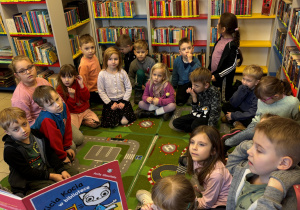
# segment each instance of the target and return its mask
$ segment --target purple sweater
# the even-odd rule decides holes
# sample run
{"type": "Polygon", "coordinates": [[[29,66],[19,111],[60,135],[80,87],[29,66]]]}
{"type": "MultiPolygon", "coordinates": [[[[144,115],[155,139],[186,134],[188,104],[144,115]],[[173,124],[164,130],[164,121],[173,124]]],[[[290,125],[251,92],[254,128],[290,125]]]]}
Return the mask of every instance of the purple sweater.
{"type": "MultiPolygon", "coordinates": [[[[171,103],[175,103],[175,93],[174,89],[169,81],[168,83],[167,81],[165,88],[163,88],[160,92],[161,98],[160,96],[158,105],[161,106],[165,106],[171,103]]],[[[152,97],[154,96],[153,92],[153,88],[151,87],[150,86],[150,82],[149,80],[146,84],[146,85],[143,96],[142,98],[145,103],[148,103],[147,100],[148,97],[152,97]]]]}

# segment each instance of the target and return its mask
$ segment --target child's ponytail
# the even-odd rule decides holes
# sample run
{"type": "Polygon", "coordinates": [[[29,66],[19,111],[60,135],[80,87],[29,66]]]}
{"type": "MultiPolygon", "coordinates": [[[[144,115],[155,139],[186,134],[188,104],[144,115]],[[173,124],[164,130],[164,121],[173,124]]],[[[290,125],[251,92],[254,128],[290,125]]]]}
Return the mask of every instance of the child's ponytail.
{"type": "Polygon", "coordinates": [[[233,34],[233,40],[236,44],[238,48],[238,60],[239,60],[237,64],[238,67],[242,65],[243,61],[243,58],[242,53],[239,47],[240,47],[240,35],[239,28],[236,28],[234,33],[233,34]]]}
{"type": "Polygon", "coordinates": [[[262,77],[262,78],[256,87],[254,91],[254,92],[257,97],[257,98],[261,99],[264,97],[271,97],[275,95],[276,94],[284,94],[288,96],[292,93],[290,85],[288,81],[286,80],[281,80],[275,77],[271,76],[264,76],[266,77],[262,77]]]}

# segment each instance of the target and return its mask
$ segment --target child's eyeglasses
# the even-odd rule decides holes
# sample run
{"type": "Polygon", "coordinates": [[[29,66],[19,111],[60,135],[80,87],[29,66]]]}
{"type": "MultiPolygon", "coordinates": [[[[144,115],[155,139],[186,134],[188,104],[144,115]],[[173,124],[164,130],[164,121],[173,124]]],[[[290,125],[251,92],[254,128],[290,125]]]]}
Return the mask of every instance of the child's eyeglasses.
{"type": "Polygon", "coordinates": [[[31,72],[35,66],[34,65],[30,65],[26,68],[28,69],[22,69],[19,71],[15,73],[21,74],[25,74],[28,70],[28,72],[31,72]]]}
{"type": "Polygon", "coordinates": [[[272,96],[265,99],[261,99],[263,98],[259,99],[264,102],[266,102],[273,98],[275,96],[272,96]]]}

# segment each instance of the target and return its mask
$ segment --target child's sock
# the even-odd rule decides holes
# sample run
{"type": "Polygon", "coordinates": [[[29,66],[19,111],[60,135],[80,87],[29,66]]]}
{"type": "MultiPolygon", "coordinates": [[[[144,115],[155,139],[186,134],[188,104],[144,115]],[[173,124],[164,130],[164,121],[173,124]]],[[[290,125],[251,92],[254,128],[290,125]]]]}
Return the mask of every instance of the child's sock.
{"type": "Polygon", "coordinates": [[[159,107],[152,104],[150,104],[149,109],[148,111],[152,111],[158,109],[159,107]]]}
{"type": "Polygon", "coordinates": [[[128,123],[128,121],[126,117],[124,115],[121,120],[121,124],[123,125],[127,125],[128,123]]]}
{"type": "Polygon", "coordinates": [[[155,110],[156,115],[161,115],[165,113],[164,109],[162,108],[164,107],[161,107],[155,110]]]}

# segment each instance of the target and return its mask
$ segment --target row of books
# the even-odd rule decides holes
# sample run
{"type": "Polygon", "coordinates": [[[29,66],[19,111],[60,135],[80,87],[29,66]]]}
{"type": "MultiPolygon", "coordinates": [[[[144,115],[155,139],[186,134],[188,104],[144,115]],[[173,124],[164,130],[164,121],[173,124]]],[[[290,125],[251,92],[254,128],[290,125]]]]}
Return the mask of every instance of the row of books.
{"type": "Polygon", "coordinates": [[[276,5],[275,7],[277,0],[263,0],[262,7],[262,9],[261,14],[264,15],[271,16],[269,15],[273,15],[277,12],[275,11],[276,9],[276,5]]]}
{"type": "Polygon", "coordinates": [[[72,56],[73,55],[77,54],[80,50],[79,37],[79,35],[69,35],[69,39],[71,47],[72,52],[72,56]]]}
{"type": "Polygon", "coordinates": [[[27,2],[38,1],[36,2],[41,1],[45,1],[43,0],[0,0],[0,2],[27,2]]]}
{"type": "Polygon", "coordinates": [[[6,32],[3,22],[2,16],[0,14],[0,33],[4,33],[5,35],[6,32]]]}
{"type": "Polygon", "coordinates": [[[113,27],[101,27],[96,30],[97,34],[98,42],[103,43],[115,43],[120,35],[125,34],[129,35],[132,41],[137,41],[135,40],[141,39],[146,40],[146,31],[145,27],[117,27],[111,26],[113,27]]]}
{"type": "Polygon", "coordinates": [[[291,0],[279,0],[277,14],[278,18],[284,23],[286,27],[289,25],[290,15],[291,14],[292,2],[291,0]]]}
{"type": "Polygon", "coordinates": [[[33,9],[35,10],[26,11],[25,14],[20,13],[13,15],[13,18],[10,18],[6,19],[7,26],[10,33],[47,33],[47,34],[51,33],[51,26],[49,17],[48,12],[46,9],[33,9]]]}
{"type": "Polygon", "coordinates": [[[149,0],[149,6],[150,16],[155,17],[195,17],[199,16],[200,12],[199,11],[200,5],[199,0],[149,0]]]}
{"type": "Polygon", "coordinates": [[[46,65],[51,65],[58,61],[56,50],[56,49],[53,45],[40,37],[31,38],[17,37],[13,37],[13,42],[17,55],[25,55],[29,57],[33,62],[46,65]]]}
{"type": "Polygon", "coordinates": [[[152,43],[169,44],[178,44],[180,40],[184,37],[188,37],[191,41],[193,44],[194,39],[194,27],[192,26],[188,26],[178,27],[171,26],[167,27],[160,27],[152,28],[151,32],[152,36],[152,43]]]}
{"type": "Polygon", "coordinates": [[[12,51],[10,46],[2,46],[4,47],[0,47],[0,63],[10,63],[12,59],[13,55],[12,51]]]}
{"type": "Polygon", "coordinates": [[[77,8],[79,19],[81,21],[88,19],[89,19],[88,7],[87,2],[86,0],[77,0],[69,2],[68,2],[66,6],[68,8],[77,8]]]}
{"type": "MultiPolygon", "coordinates": [[[[167,52],[155,52],[152,54],[152,58],[156,60],[156,62],[161,62],[167,64],[167,65],[171,72],[173,68],[173,66],[174,60],[180,55],[179,53],[167,52]]],[[[194,51],[193,56],[198,58],[201,63],[202,67],[205,67],[205,56],[206,56],[204,51],[200,52],[195,52],[194,51]]]]}
{"type": "Polygon", "coordinates": [[[293,87],[298,87],[299,78],[300,74],[299,75],[300,63],[300,53],[299,49],[295,46],[286,46],[285,50],[285,54],[283,62],[283,67],[285,68],[286,74],[288,75],[290,82],[295,86],[293,87]]]}
{"type": "Polygon", "coordinates": [[[104,1],[94,1],[93,4],[94,9],[95,17],[100,18],[107,18],[112,17],[110,18],[134,17],[135,15],[135,6],[134,1],[123,1],[125,2],[117,1],[106,1],[102,0],[104,1]]]}
{"type": "Polygon", "coordinates": [[[294,8],[293,10],[291,22],[290,27],[291,34],[292,34],[299,43],[300,39],[300,8],[294,8]]]}
{"type": "Polygon", "coordinates": [[[78,8],[76,7],[74,8],[64,8],[64,14],[67,27],[74,25],[78,22],[80,22],[79,14],[78,12],[78,8]]]}
{"type": "Polygon", "coordinates": [[[247,15],[252,15],[252,0],[211,0],[211,14],[215,16],[220,16],[222,13],[227,12],[234,13],[232,14],[239,15],[244,15],[249,16],[247,15]]]}
{"type": "Polygon", "coordinates": [[[275,42],[275,46],[276,46],[280,54],[283,55],[283,52],[284,48],[287,35],[287,30],[284,28],[278,28],[276,32],[275,42]]]}
{"type": "Polygon", "coordinates": [[[49,77],[50,76],[54,74],[54,71],[49,69],[47,68],[49,67],[40,67],[38,68],[37,69],[37,77],[46,79],[47,81],[49,77]]]}
{"type": "Polygon", "coordinates": [[[212,44],[216,43],[216,42],[220,37],[220,35],[217,30],[217,27],[211,27],[210,32],[210,41],[211,39],[210,43],[214,43],[212,44]]]}

